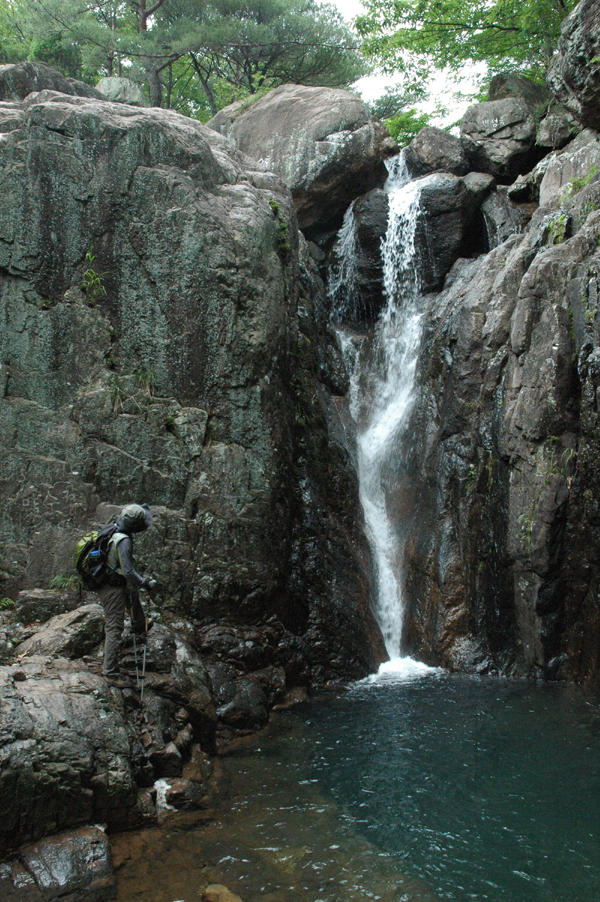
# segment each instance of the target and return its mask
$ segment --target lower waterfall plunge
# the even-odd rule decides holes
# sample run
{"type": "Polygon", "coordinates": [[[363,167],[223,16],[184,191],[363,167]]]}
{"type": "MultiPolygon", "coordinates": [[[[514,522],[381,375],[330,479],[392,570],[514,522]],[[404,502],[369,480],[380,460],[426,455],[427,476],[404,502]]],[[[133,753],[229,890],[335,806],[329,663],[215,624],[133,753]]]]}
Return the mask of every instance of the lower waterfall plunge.
{"type": "MultiPolygon", "coordinates": [[[[402,158],[396,158],[386,188],[389,194],[389,215],[387,233],[382,245],[384,287],[387,304],[375,327],[372,344],[338,325],[338,335],[351,379],[350,410],[357,426],[358,466],[361,500],[376,573],[377,587],[376,612],[390,659],[380,670],[408,675],[430,669],[424,665],[401,656],[401,642],[403,607],[400,565],[401,541],[389,516],[385,476],[392,457],[398,454],[415,394],[415,374],[422,330],[422,313],[419,308],[419,284],[415,238],[419,207],[420,190],[427,179],[410,182],[402,158]]],[[[346,217],[338,245],[339,264],[329,279],[329,293],[333,303],[333,318],[340,318],[357,304],[356,268],[350,256],[357,251],[351,208],[346,217]]]]}

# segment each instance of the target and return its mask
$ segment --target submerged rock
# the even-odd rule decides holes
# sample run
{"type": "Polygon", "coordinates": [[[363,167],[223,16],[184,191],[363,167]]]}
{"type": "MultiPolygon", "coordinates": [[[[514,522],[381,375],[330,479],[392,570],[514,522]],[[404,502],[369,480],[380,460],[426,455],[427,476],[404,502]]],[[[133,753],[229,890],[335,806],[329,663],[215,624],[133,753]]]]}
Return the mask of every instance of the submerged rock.
{"type": "Polygon", "coordinates": [[[299,227],[309,233],[339,227],[344,212],[352,200],[372,188],[382,185],[387,175],[383,160],[399,151],[396,144],[383,124],[373,117],[366,105],[352,92],[332,88],[283,85],[251,103],[241,101],[224,108],[207,125],[228,137],[242,151],[263,164],[282,178],[292,191],[297,212],[299,227]]]}

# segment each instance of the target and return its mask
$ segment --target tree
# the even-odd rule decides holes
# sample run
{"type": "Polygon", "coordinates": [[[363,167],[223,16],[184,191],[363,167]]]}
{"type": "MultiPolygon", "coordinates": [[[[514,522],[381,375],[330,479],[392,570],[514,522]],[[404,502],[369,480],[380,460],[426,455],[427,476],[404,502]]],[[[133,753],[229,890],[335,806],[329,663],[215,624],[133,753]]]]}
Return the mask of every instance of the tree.
{"type": "Polygon", "coordinates": [[[5,60],[41,58],[70,74],[93,81],[100,75],[127,74],[146,85],[152,106],[168,105],[205,118],[205,110],[212,114],[236,96],[251,94],[286,81],[346,87],[369,68],[358,52],[357,40],[334,7],[319,4],[314,0],[248,0],[242,5],[236,0],[0,0],[0,48],[5,60]],[[14,37],[3,43],[4,34],[14,37]]]}
{"type": "Polygon", "coordinates": [[[438,68],[457,69],[466,62],[485,62],[492,72],[520,69],[535,77],[541,77],[557,45],[562,20],[576,4],[577,0],[491,0],[484,2],[469,0],[363,0],[367,13],[356,20],[357,30],[364,40],[363,52],[380,63],[388,71],[402,71],[408,75],[415,61],[428,63],[438,68]]]}
{"type": "Polygon", "coordinates": [[[204,3],[193,0],[170,0],[158,18],[173,36],[184,32],[188,35],[189,63],[203,88],[214,115],[218,107],[218,80],[252,95],[263,88],[288,82],[346,87],[367,71],[368,67],[358,51],[356,39],[336,9],[329,5],[319,5],[313,0],[248,0],[242,5],[236,0],[214,0],[204,3]]]}

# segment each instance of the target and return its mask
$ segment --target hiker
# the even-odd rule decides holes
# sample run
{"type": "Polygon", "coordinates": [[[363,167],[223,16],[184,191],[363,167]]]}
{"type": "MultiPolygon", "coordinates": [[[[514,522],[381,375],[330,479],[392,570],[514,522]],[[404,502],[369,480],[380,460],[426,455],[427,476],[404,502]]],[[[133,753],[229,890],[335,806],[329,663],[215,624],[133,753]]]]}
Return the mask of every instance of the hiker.
{"type": "Polygon", "coordinates": [[[109,541],[107,559],[107,574],[104,585],[96,590],[104,610],[105,626],[105,637],[103,675],[114,685],[124,684],[128,681],[120,679],[118,660],[126,612],[129,605],[133,631],[145,637],[148,628],[145,614],[139,598],[139,588],[152,591],[158,583],[154,579],[140,576],[135,570],[133,564],[133,546],[132,535],[147,530],[154,520],[148,505],[129,504],[123,508],[116,520],[117,530],[109,541]]]}

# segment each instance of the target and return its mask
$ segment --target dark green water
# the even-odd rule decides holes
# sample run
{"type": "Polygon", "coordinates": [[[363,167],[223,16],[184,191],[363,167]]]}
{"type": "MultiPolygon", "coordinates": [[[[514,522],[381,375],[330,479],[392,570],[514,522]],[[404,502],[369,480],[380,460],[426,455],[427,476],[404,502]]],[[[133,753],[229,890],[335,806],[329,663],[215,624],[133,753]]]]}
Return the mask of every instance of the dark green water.
{"type": "MultiPolygon", "coordinates": [[[[221,809],[212,825],[171,838],[169,849],[179,854],[179,883],[171,889],[170,901],[196,902],[200,876],[181,876],[197,853],[212,864],[206,879],[223,881],[249,902],[254,900],[324,902],[377,899],[387,902],[484,902],[598,902],[600,898],[600,713],[598,697],[571,687],[499,680],[432,675],[411,682],[360,684],[342,695],[303,704],[280,716],[268,731],[225,760],[226,776],[221,809]]],[[[143,893],[147,902],[169,900],[155,885],[154,894],[143,893]]]]}

